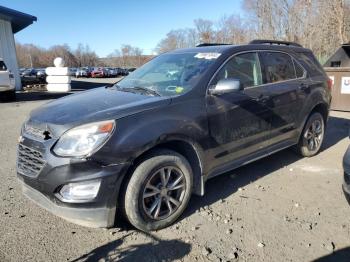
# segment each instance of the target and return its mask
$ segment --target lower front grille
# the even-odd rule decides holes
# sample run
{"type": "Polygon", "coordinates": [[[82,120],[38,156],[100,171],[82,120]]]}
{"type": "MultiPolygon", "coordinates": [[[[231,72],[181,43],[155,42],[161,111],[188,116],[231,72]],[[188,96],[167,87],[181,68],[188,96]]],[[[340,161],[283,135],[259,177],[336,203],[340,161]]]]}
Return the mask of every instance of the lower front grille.
{"type": "Polygon", "coordinates": [[[40,173],[43,168],[45,164],[42,153],[38,151],[23,145],[24,144],[19,144],[18,148],[17,165],[17,170],[20,174],[31,177],[35,177],[40,173]]]}

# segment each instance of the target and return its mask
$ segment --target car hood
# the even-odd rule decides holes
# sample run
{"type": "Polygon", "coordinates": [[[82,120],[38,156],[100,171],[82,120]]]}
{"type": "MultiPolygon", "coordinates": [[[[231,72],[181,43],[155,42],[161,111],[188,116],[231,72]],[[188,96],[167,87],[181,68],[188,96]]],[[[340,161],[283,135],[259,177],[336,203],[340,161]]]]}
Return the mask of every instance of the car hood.
{"type": "Polygon", "coordinates": [[[168,97],[164,97],[152,96],[135,93],[120,91],[113,87],[102,87],[80,93],[67,96],[48,103],[32,111],[26,125],[30,126],[36,129],[43,130],[49,129],[57,137],[70,128],[84,124],[93,122],[119,118],[145,111],[168,105],[172,100],[168,97]]]}

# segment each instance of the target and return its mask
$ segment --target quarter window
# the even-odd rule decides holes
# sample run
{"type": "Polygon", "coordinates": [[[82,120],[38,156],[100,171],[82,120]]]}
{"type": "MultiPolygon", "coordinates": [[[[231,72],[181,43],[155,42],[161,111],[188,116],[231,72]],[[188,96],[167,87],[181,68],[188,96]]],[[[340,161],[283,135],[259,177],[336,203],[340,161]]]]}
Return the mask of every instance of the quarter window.
{"type": "Polygon", "coordinates": [[[264,78],[267,83],[273,83],[292,79],[296,79],[292,58],[288,55],[283,53],[275,52],[262,52],[261,55],[262,62],[264,70],[264,78]]]}
{"type": "Polygon", "coordinates": [[[298,78],[302,78],[304,75],[304,70],[297,62],[293,60],[296,74],[297,79],[298,78]]]}
{"type": "Polygon", "coordinates": [[[220,70],[213,80],[212,85],[216,85],[220,80],[225,79],[233,78],[239,80],[243,88],[245,88],[260,85],[262,84],[262,76],[260,67],[259,60],[257,53],[251,52],[253,53],[246,53],[237,55],[230,59],[220,70]]]}

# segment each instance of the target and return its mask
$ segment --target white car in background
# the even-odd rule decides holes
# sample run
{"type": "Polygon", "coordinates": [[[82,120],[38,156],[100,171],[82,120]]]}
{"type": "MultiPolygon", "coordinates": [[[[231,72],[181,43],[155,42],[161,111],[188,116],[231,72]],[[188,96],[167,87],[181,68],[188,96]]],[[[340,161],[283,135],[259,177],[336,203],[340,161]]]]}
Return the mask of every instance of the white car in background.
{"type": "Polygon", "coordinates": [[[14,76],[8,69],[6,65],[2,59],[0,57],[0,100],[10,101],[15,100],[16,93],[15,92],[15,81],[14,76]]]}

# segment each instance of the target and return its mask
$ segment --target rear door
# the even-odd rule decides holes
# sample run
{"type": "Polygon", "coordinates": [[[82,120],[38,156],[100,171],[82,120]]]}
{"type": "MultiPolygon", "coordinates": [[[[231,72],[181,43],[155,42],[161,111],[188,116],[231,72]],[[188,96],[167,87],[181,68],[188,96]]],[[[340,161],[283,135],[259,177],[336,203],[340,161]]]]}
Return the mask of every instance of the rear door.
{"type": "Polygon", "coordinates": [[[272,113],[271,128],[271,136],[270,145],[284,142],[289,143],[297,137],[298,120],[299,113],[302,107],[302,104],[305,99],[305,91],[308,87],[308,84],[305,79],[306,73],[302,66],[292,57],[286,53],[275,51],[263,51],[259,52],[262,68],[263,80],[269,92],[269,100],[267,104],[272,113]]]}

